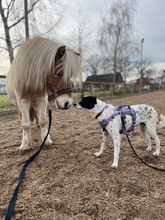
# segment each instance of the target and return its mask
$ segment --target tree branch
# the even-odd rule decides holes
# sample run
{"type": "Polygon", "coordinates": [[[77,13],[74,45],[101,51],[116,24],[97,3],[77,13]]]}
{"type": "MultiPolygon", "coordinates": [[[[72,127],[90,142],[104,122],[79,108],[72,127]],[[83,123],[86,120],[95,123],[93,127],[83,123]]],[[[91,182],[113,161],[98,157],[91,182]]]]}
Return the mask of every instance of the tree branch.
{"type": "MultiPolygon", "coordinates": [[[[16,21],[16,22],[9,26],[9,29],[15,26],[23,20],[24,20],[24,17],[26,16],[22,16],[21,18],[16,21]]],[[[31,6],[32,7],[28,10],[28,14],[33,11],[33,9],[35,6],[40,0],[36,0],[31,6]]]]}
{"type": "Polygon", "coordinates": [[[16,0],[11,0],[11,1],[8,5],[7,12],[6,19],[8,19],[9,15],[13,8],[15,1],[16,0]]]}

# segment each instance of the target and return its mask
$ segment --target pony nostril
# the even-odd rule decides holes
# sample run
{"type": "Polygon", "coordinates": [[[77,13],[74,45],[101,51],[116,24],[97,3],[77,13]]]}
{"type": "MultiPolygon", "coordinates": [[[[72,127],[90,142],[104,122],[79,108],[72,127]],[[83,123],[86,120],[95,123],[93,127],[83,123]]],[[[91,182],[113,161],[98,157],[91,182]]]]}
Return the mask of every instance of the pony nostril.
{"type": "Polygon", "coordinates": [[[68,101],[64,104],[64,108],[67,109],[69,106],[69,102],[68,101]]]}

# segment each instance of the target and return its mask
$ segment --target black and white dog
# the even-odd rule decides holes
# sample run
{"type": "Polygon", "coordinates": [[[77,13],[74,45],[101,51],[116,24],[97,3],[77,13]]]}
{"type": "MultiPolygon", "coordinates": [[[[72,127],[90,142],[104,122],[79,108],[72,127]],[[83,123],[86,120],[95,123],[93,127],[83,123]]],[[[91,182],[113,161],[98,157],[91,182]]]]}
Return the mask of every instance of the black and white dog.
{"type": "Polygon", "coordinates": [[[152,150],[150,136],[154,139],[156,143],[156,150],[154,153],[155,156],[159,156],[160,152],[160,141],[156,131],[157,128],[161,128],[165,126],[165,116],[161,114],[160,116],[161,120],[159,121],[157,117],[157,113],[155,109],[149,105],[143,104],[129,106],[127,105],[116,107],[110,104],[105,103],[93,96],[89,96],[85,97],[79,102],[74,103],[74,107],[77,109],[86,109],[97,119],[99,123],[102,128],[103,134],[100,151],[94,154],[98,157],[102,154],[105,148],[106,139],[109,133],[113,140],[114,144],[114,159],[113,163],[110,167],[118,168],[118,163],[120,150],[121,138],[121,133],[128,132],[132,130],[134,133],[134,129],[137,124],[141,125],[140,126],[141,133],[146,137],[148,144],[147,150],[150,151],[152,150]]]}

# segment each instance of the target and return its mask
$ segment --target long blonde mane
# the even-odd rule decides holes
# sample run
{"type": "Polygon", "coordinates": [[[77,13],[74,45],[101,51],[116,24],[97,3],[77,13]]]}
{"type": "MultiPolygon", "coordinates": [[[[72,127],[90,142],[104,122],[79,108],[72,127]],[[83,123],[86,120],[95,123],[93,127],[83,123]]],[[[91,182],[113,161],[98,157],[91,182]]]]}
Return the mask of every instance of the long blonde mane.
{"type": "MultiPolygon", "coordinates": [[[[55,42],[49,39],[36,37],[36,38],[28,40],[21,46],[10,68],[7,76],[8,86],[8,90],[15,90],[18,94],[22,96],[28,94],[38,93],[42,94],[45,93],[46,81],[48,77],[52,70],[52,67],[54,64],[57,51],[63,45],[55,42]]],[[[81,81],[81,60],[80,56],[76,55],[77,52],[73,50],[66,46],[66,51],[65,58],[63,62],[64,70],[63,80],[66,82],[72,78],[73,82],[81,81]]]]}

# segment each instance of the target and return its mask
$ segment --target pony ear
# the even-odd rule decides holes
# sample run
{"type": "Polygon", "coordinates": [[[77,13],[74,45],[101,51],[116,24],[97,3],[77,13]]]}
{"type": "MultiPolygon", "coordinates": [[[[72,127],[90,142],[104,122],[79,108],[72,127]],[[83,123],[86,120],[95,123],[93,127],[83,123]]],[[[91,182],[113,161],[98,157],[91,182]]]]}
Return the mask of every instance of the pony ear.
{"type": "Polygon", "coordinates": [[[65,46],[61,46],[61,48],[60,46],[57,52],[57,55],[60,60],[61,56],[62,58],[65,53],[65,46]]]}

